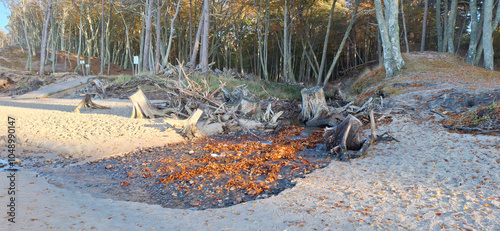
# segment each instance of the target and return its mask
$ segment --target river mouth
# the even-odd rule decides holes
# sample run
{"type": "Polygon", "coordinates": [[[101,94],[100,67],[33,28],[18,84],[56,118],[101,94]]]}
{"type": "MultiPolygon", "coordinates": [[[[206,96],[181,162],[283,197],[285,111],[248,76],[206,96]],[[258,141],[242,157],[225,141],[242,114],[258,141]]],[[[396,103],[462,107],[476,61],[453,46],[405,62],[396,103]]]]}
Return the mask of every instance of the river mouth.
{"type": "Polygon", "coordinates": [[[253,200],[267,198],[295,185],[295,179],[303,177],[316,169],[326,167],[333,159],[325,149],[321,130],[314,131],[297,127],[287,127],[278,134],[264,133],[258,134],[273,143],[262,141],[241,132],[202,138],[193,141],[137,150],[120,156],[105,159],[77,166],[70,166],[62,168],[45,168],[40,174],[58,187],[86,192],[96,197],[161,205],[163,207],[195,210],[226,207],[253,200]]]}

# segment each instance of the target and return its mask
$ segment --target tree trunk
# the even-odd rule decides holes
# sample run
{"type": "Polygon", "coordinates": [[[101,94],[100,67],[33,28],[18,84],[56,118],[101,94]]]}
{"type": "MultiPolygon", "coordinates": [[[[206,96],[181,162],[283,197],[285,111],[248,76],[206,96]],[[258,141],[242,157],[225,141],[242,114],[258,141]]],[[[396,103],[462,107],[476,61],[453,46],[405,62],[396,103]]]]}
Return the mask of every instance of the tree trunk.
{"type": "Polygon", "coordinates": [[[196,67],[196,59],[198,55],[198,51],[200,43],[201,35],[201,34],[203,30],[204,12],[203,10],[201,15],[197,31],[195,38],[195,42],[194,42],[190,60],[190,62],[193,68],[196,67]]]}
{"type": "Polygon", "coordinates": [[[101,0],[101,39],[100,43],[101,47],[100,52],[100,70],[99,74],[102,75],[103,75],[105,63],[105,59],[104,40],[105,35],[104,16],[104,0],[101,0]]]}
{"type": "Polygon", "coordinates": [[[208,68],[209,50],[209,37],[210,23],[209,21],[210,17],[209,4],[209,0],[203,0],[203,34],[201,38],[200,62],[202,67],[202,72],[206,74],[208,74],[209,66],[208,68]]]}
{"type": "Polygon", "coordinates": [[[404,7],[403,0],[401,0],[401,11],[403,23],[404,36],[406,48],[406,52],[409,53],[408,34],[407,36],[406,22],[405,18],[404,7]]]}
{"type": "Polygon", "coordinates": [[[425,49],[426,30],[427,19],[428,9],[428,0],[425,0],[424,12],[423,21],[422,34],[421,43],[420,52],[423,52],[425,49]]]}
{"type": "MultiPolygon", "coordinates": [[[[397,70],[399,70],[394,57],[393,54],[394,53],[393,48],[389,35],[388,27],[386,21],[383,10],[381,0],[375,0],[376,17],[378,24],[383,47],[384,65],[386,73],[386,76],[393,76],[397,70]]],[[[385,15],[390,14],[390,10],[386,9],[385,15]]],[[[395,1],[391,0],[389,1],[395,1]]],[[[389,5],[388,1],[387,3],[389,5]]]]}
{"type": "MultiPolygon", "coordinates": [[[[355,21],[356,20],[357,10],[360,3],[360,1],[356,0],[355,3],[352,16],[348,26],[341,43],[334,58],[326,75],[322,86],[325,88],[330,78],[333,73],[334,68],[336,65],[348,37],[355,21]]],[[[317,77],[320,78],[320,76],[317,77]]]]}
{"type": "Polygon", "coordinates": [[[177,17],[178,16],[181,3],[182,0],[178,0],[176,9],[174,17],[171,20],[170,29],[170,33],[168,43],[167,50],[164,57],[164,63],[162,64],[166,65],[168,63],[168,59],[171,48],[171,45],[173,40],[173,36],[175,32],[174,24],[177,17]]]}
{"type": "Polygon", "coordinates": [[[458,0],[452,0],[449,17],[447,25],[447,30],[446,32],[448,40],[447,42],[448,46],[448,52],[453,53],[454,53],[455,49],[454,48],[455,28],[456,17],[458,9],[458,0]]]}
{"type": "Polygon", "coordinates": [[[158,74],[160,70],[161,65],[160,62],[160,47],[162,42],[161,39],[161,28],[162,30],[161,21],[161,11],[162,5],[161,0],[158,0],[157,2],[156,21],[155,25],[156,33],[155,53],[155,74],[158,74]]]}
{"type": "Polygon", "coordinates": [[[47,5],[45,11],[42,34],[41,49],[40,64],[39,75],[40,77],[44,75],[44,70],[46,54],[46,50],[48,33],[49,20],[50,20],[52,5],[52,0],[48,0],[47,5]]]}
{"type": "Polygon", "coordinates": [[[398,17],[399,13],[398,0],[390,0],[386,6],[386,18],[388,16],[388,22],[387,20],[388,28],[388,33],[390,41],[390,45],[392,46],[392,55],[398,71],[400,70],[405,64],[401,54],[400,43],[399,28],[398,17]]]}
{"type": "Polygon", "coordinates": [[[152,0],[148,0],[148,3],[146,11],[147,11],[146,22],[146,31],[144,41],[143,62],[143,71],[145,72],[151,70],[149,69],[150,49],[151,44],[152,28],[152,17],[153,5],[154,1],[152,0]]]}
{"type": "MultiPolygon", "coordinates": [[[[327,28],[323,45],[322,57],[321,62],[318,73],[317,80],[317,85],[319,86],[321,83],[323,76],[323,72],[325,68],[326,58],[326,56],[328,44],[330,32],[333,16],[333,14],[337,0],[334,0],[332,4],[330,12],[328,21],[327,28]]],[[[338,49],[341,50],[341,49],[342,48],[338,49]]]]}
{"type": "Polygon", "coordinates": [[[443,51],[442,44],[443,34],[442,36],[441,10],[441,0],[436,0],[435,10],[436,12],[436,22],[437,38],[438,52],[442,52],[443,51]]]}
{"type": "Polygon", "coordinates": [[[492,36],[493,34],[492,19],[493,9],[493,0],[485,0],[484,3],[483,9],[484,19],[482,39],[483,43],[484,55],[484,68],[492,70],[494,69],[494,64],[493,53],[494,55],[493,46],[492,36]]]}
{"type": "Polygon", "coordinates": [[[477,14],[477,0],[470,0],[469,2],[471,18],[470,29],[470,31],[471,29],[469,46],[467,55],[466,60],[467,63],[473,64],[477,51],[477,47],[479,36],[478,37],[479,30],[479,26],[477,14]]]}

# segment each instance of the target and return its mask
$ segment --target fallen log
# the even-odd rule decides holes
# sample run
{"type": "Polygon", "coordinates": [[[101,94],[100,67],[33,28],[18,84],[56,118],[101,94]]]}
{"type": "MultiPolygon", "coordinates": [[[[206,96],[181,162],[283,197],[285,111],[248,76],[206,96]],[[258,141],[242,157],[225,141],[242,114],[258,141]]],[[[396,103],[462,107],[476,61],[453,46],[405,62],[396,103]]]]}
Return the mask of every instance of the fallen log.
{"type": "Polygon", "coordinates": [[[375,122],[373,114],[373,111],[370,111],[371,134],[369,138],[361,142],[360,136],[360,132],[362,127],[362,122],[352,115],[348,115],[342,123],[335,127],[330,128],[326,128],[324,132],[324,138],[326,142],[326,147],[328,151],[329,151],[343,161],[349,160],[349,156],[346,154],[347,150],[354,150],[358,152],[353,155],[357,157],[362,156],[366,154],[369,147],[377,140],[377,136],[375,130],[375,122]]]}
{"type": "Polygon", "coordinates": [[[111,109],[108,107],[96,104],[91,100],[91,94],[85,94],[84,98],[74,110],[74,112],[79,113],[81,108],[84,107],[88,108],[91,112],[92,109],[111,109]]]}

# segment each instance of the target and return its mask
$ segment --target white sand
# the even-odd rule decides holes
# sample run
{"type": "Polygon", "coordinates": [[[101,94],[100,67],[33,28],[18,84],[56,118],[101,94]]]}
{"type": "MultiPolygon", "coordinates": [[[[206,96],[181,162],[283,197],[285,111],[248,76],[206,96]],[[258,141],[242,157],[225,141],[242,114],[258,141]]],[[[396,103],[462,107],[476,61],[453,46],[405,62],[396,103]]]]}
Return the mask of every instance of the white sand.
{"type": "MultiPolygon", "coordinates": [[[[350,163],[334,161],[327,167],[316,171],[297,181],[296,186],[270,198],[241,204],[227,208],[198,211],[163,208],[159,206],[97,198],[75,191],[70,191],[47,183],[47,179],[37,177],[36,173],[25,171],[18,172],[16,186],[16,223],[1,226],[0,230],[94,230],[306,230],[397,230],[401,229],[422,230],[440,230],[444,227],[449,229],[500,230],[500,193],[499,184],[500,140],[496,137],[453,134],[430,122],[416,123],[406,115],[397,115],[393,123],[379,128],[377,133],[388,131],[401,142],[389,143],[379,143],[371,149],[368,158],[354,160],[350,163]]],[[[3,106],[13,104],[10,100],[0,99],[0,136],[6,135],[7,115],[16,116],[18,128],[15,134],[22,135],[23,149],[46,149],[54,153],[69,153],[83,157],[99,158],[112,154],[126,152],[140,146],[152,146],[182,140],[174,131],[157,129],[163,126],[160,122],[128,119],[131,106],[124,101],[110,102],[95,102],[116,108],[110,115],[63,112],[72,110],[78,101],[46,99],[44,103],[54,103],[53,109],[62,108],[57,111],[3,106]]],[[[7,194],[8,180],[6,172],[0,172],[0,201],[2,213],[5,218],[9,198],[7,194]]],[[[2,143],[2,157],[6,153],[2,143]]]]}

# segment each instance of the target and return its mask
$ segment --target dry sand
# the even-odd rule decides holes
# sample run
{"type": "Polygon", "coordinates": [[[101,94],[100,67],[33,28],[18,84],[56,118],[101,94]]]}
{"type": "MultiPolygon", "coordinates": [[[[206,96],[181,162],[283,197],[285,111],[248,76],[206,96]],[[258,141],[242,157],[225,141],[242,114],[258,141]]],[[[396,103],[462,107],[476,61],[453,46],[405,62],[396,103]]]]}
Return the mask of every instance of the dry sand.
{"type": "MultiPolygon", "coordinates": [[[[443,229],[500,230],[500,194],[499,183],[500,141],[498,137],[449,133],[433,122],[416,122],[407,115],[396,115],[392,123],[378,128],[377,133],[388,131],[401,142],[378,143],[371,149],[367,158],[354,160],[350,163],[335,161],[325,168],[316,171],[297,181],[296,186],[268,199],[254,201],[226,208],[199,211],[163,208],[155,205],[95,198],[87,194],[56,187],[32,171],[19,171],[16,177],[16,224],[11,224],[5,219],[10,196],[7,195],[9,180],[7,172],[0,172],[0,201],[3,220],[0,230],[220,230],[401,230],[439,230],[443,229]]],[[[176,133],[160,121],[138,120],[128,118],[132,106],[127,101],[95,101],[97,103],[113,107],[111,111],[99,110],[77,114],[71,112],[79,100],[46,99],[29,101],[15,101],[0,97],[0,137],[7,134],[7,116],[15,116],[20,145],[17,153],[34,151],[32,155],[75,156],[89,160],[130,151],[137,147],[153,146],[183,140],[176,133]]],[[[2,139],[2,158],[7,154],[2,139]]]]}

